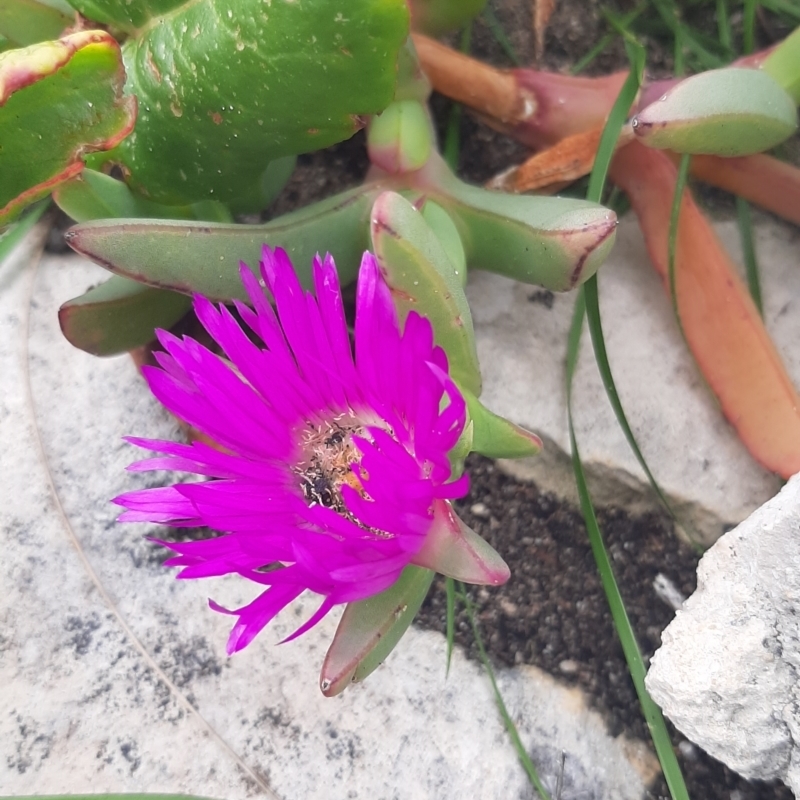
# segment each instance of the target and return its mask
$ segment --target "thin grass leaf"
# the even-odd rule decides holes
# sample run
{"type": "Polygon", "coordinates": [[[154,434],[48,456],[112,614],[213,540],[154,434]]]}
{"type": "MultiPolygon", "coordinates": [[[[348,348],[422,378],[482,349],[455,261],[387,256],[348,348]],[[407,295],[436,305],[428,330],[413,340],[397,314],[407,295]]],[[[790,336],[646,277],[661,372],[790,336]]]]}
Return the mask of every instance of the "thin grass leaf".
{"type": "Polygon", "coordinates": [[[676,39],[680,37],[687,48],[693,52],[700,66],[704,69],[713,69],[723,65],[724,61],[721,57],[713,53],[702,43],[694,30],[679,19],[672,5],[664,0],[651,0],[659,14],[676,39]]]}
{"type": "Polygon", "coordinates": [[[675,522],[682,525],[655,477],[639,447],[626,415],[617,391],[611,370],[605,345],[600,313],[597,278],[596,274],[585,283],[584,296],[587,318],[597,364],[605,390],[618,422],[633,453],[660,501],[675,522]]]}
{"type": "MultiPolygon", "coordinates": [[[[600,312],[597,275],[586,282],[583,296],[596,360],[607,395],[619,424],[636,458],[661,502],[677,523],[677,518],[660,486],[656,480],[639,447],[619,398],[606,350],[600,312]]],[[[613,108],[601,138],[587,193],[587,199],[600,202],[609,166],[622,125],[637,94],[643,73],[644,63],[644,49],[638,46],[629,45],[629,56],[632,66],[630,74],[613,108]]]]}
{"type": "Polygon", "coordinates": [[[446,675],[449,675],[451,661],[454,644],[455,618],[455,599],[456,595],[454,578],[446,577],[446,631],[447,645],[446,668],[446,675]]]}
{"type": "MultiPolygon", "coordinates": [[[[606,9],[600,9],[604,17],[618,34],[621,31],[626,31],[630,37],[635,38],[630,27],[648,7],[648,2],[643,2],[623,17],[618,17],[606,9]]],[[[570,75],[578,75],[616,39],[615,33],[608,33],[602,37],[598,43],[570,68],[570,75]]]]}
{"type": "Polygon", "coordinates": [[[731,26],[727,0],[717,0],[716,9],[716,14],[718,26],[718,34],[720,43],[731,52],[733,47],[731,26]]]}
{"type": "Polygon", "coordinates": [[[600,203],[608,171],[622,127],[638,92],[643,75],[645,59],[644,49],[638,42],[626,40],[625,45],[631,65],[631,69],[612,108],[600,139],[587,191],[587,200],[600,203]]]}
{"type": "Polygon", "coordinates": [[[45,200],[34,206],[26,213],[24,217],[9,227],[9,229],[0,235],[0,266],[10,254],[23,239],[40,218],[49,205],[49,200],[45,200]]]}
{"type": "Polygon", "coordinates": [[[689,800],[688,792],[670,740],[662,714],[647,692],[644,682],[646,672],[640,649],[617,584],[598,524],[589,492],[575,434],[572,412],[572,385],[577,363],[584,316],[586,312],[584,285],[579,292],[568,335],[566,366],[567,400],[569,428],[573,467],[582,511],[590,542],[617,633],[620,639],[630,674],[673,800],[689,800]]]}
{"type": "MultiPolygon", "coordinates": [[[[634,684],[671,796],[675,800],[689,800],[688,792],[667,731],[666,725],[660,710],[647,693],[644,683],[646,672],[641,652],[624,605],[602,537],[589,493],[576,439],[571,412],[569,418],[569,427],[573,466],[582,510],[591,546],[611,612],[615,627],[619,636],[630,674],[634,684]]],[[[577,336],[569,345],[577,350],[577,336]]],[[[571,374],[568,378],[568,397],[570,393],[571,374]]]]}
{"type": "MultiPolygon", "coordinates": [[[[453,172],[457,171],[460,152],[460,133],[463,111],[460,103],[452,102],[445,135],[445,141],[443,151],[443,157],[453,172]]],[[[462,53],[469,53],[471,44],[472,23],[470,21],[462,31],[459,48],[462,53]]]]}
{"type": "Polygon", "coordinates": [[[761,0],[761,5],[767,9],[777,14],[786,16],[795,21],[800,21],[800,8],[791,0],[761,0]]]}
{"type": "Polygon", "coordinates": [[[743,53],[748,54],[753,51],[755,42],[755,19],[757,4],[757,0],[744,0],[743,15],[743,53]]]}
{"type": "Polygon", "coordinates": [[[677,27],[674,33],[674,47],[673,52],[674,66],[673,70],[676,77],[680,77],[685,74],[684,53],[684,38],[681,27],[677,27]]]}
{"type": "Polygon", "coordinates": [[[736,201],[739,228],[748,286],[751,296],[761,316],[763,317],[763,307],[759,271],[754,243],[752,223],[749,203],[742,198],[737,196],[736,201]]]}
{"type": "Polygon", "coordinates": [[[462,584],[458,582],[458,589],[460,597],[465,606],[482,663],[490,679],[497,705],[507,731],[511,739],[519,759],[528,776],[530,782],[543,800],[551,800],[550,796],[539,777],[536,769],[522,743],[515,725],[508,712],[499,690],[491,663],[486,652],[480,632],[475,618],[473,606],[462,584]]]}
{"type": "Polygon", "coordinates": [[[604,204],[615,212],[619,220],[631,210],[631,205],[627,196],[618,186],[614,185],[609,192],[604,204]]]}
{"type": "Polygon", "coordinates": [[[691,154],[684,154],[680,161],[670,217],[668,239],[668,270],[670,294],[676,319],[683,336],[683,329],[677,304],[677,297],[675,281],[675,257],[678,227],[682,200],[685,187],[687,182],[691,158],[691,154]]]}
{"type": "MultiPolygon", "coordinates": [[[[624,421],[623,429],[653,485],[657,486],[639,451],[616,392],[606,354],[600,321],[596,275],[580,290],[568,336],[567,363],[567,398],[569,429],[573,468],[581,506],[591,546],[614,622],[640,703],[673,800],[688,800],[688,793],[661,712],[649,696],[644,685],[646,672],[640,650],[614,575],[597,521],[588,488],[575,434],[572,411],[572,384],[576,368],[584,316],[589,316],[595,355],[604,377],[607,393],[620,418],[624,421]]],[[[630,48],[631,72],[606,124],[589,184],[587,198],[601,198],[608,168],[622,124],[637,92],[642,70],[636,58],[643,58],[634,48],[630,48]],[[633,89],[632,95],[623,97],[626,89],[633,89]]]]}
{"type": "Polygon", "coordinates": [[[517,67],[524,66],[521,61],[506,34],[501,23],[497,18],[491,6],[487,3],[483,12],[483,18],[493,36],[511,61],[517,67]]]}
{"type": "Polygon", "coordinates": [[[621,18],[608,11],[603,11],[603,16],[616,33],[620,35],[625,42],[637,42],[636,35],[630,27],[630,23],[626,23],[625,17],[621,18]]]}

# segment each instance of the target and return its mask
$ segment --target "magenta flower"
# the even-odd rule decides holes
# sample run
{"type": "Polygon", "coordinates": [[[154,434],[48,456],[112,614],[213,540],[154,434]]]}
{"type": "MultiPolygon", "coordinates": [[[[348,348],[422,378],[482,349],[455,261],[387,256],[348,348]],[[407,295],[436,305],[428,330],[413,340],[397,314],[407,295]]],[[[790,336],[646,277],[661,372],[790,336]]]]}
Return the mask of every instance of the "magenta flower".
{"type": "MultiPolygon", "coordinates": [[[[277,316],[256,277],[244,264],[239,272],[253,307],[236,302],[240,317],[265,346],[256,345],[228,310],[196,295],[193,305],[198,318],[226,356],[221,358],[191,338],[157,332],[165,351],[155,354],[161,368],[144,368],[152,392],[171,412],[215,442],[219,449],[199,441],[189,444],[133,438],[129,442],[164,455],[132,464],[131,471],[175,470],[206,477],[210,480],[131,492],[113,500],[126,509],[119,520],[151,522],[179,527],[207,526],[223,534],[207,540],[163,544],[178,554],[166,563],[181,567],[179,578],[197,578],[236,573],[265,588],[252,603],[231,612],[210,601],[212,608],[238,617],[227,644],[228,654],[244,648],[279,611],[308,589],[324,597],[318,609],[289,639],[306,632],[336,605],[365,599],[390,587],[409,563],[435,569],[455,540],[465,541],[448,500],[467,493],[467,475],[452,481],[449,454],[465,428],[465,401],[449,376],[446,354],[434,344],[430,321],[412,312],[401,331],[389,290],[372,255],[365,252],[358,277],[354,359],[351,349],[335,265],[330,255],[313,263],[314,296],[303,291],[286,252],[264,246],[260,272],[275,301],[277,316]]],[[[477,582],[502,583],[509,573],[501,562],[483,566],[477,582]]]]}

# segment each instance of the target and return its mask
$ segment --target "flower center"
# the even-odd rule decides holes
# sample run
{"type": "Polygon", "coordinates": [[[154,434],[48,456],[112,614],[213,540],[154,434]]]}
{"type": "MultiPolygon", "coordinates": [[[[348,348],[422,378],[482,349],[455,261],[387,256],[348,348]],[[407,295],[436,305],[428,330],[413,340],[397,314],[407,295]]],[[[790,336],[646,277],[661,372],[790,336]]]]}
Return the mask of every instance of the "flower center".
{"type": "Polygon", "coordinates": [[[320,505],[331,508],[351,520],[359,524],[345,505],[341,489],[346,483],[362,496],[366,494],[363,486],[352,470],[352,465],[360,463],[361,453],[352,441],[353,435],[364,435],[363,427],[349,415],[342,416],[316,424],[309,422],[301,432],[302,459],[291,470],[299,477],[300,487],[309,506],[320,505]]]}

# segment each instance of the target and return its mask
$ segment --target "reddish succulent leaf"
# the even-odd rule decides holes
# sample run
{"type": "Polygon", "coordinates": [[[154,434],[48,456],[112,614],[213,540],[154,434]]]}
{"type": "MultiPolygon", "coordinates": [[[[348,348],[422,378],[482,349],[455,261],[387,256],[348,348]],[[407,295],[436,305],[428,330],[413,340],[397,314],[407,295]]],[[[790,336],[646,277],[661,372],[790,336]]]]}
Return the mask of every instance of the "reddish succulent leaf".
{"type": "Polygon", "coordinates": [[[544,40],[546,31],[551,17],[555,9],[556,4],[556,0],[534,0],[533,7],[533,27],[535,39],[535,55],[537,64],[540,63],[544,53],[544,40]]]}
{"type": "Polygon", "coordinates": [[[421,63],[434,88],[441,93],[470,107],[483,116],[488,124],[533,148],[548,146],[565,137],[582,132],[604,122],[627,76],[626,71],[599,77],[581,77],[528,69],[501,70],[469,57],[423,35],[415,34],[413,40],[421,63]]]}
{"type": "Polygon", "coordinates": [[[125,75],[118,43],[104,31],[83,31],[54,42],[47,42],[0,54],[0,221],[0,225],[10,221],[25,207],[81,171],[85,153],[113,148],[132,130],[136,114],[136,98],[122,96],[125,75]]]}
{"type": "Polygon", "coordinates": [[[800,168],[764,154],[756,154],[737,158],[724,158],[717,156],[696,156],[692,158],[690,169],[692,175],[707,183],[736,194],[800,226],[800,168]]]}
{"type": "MultiPolygon", "coordinates": [[[[719,400],[724,413],[754,457],[765,466],[787,478],[800,470],[800,399],[750,297],[732,262],[710,225],[687,191],[682,202],[675,252],[675,282],[678,312],[686,339],[703,374],[719,400]]],[[[668,289],[668,236],[671,207],[677,176],[676,168],[667,156],[633,142],[618,152],[612,165],[612,178],[627,192],[643,230],[651,258],[668,289]]]]}

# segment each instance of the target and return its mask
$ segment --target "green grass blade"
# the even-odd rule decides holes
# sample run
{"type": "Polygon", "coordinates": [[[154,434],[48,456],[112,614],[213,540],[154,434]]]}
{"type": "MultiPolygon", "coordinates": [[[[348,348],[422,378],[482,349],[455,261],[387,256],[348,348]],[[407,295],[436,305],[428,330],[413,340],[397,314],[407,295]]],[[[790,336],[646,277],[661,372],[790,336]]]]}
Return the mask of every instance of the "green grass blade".
{"type": "Polygon", "coordinates": [[[761,0],[761,5],[774,13],[785,16],[794,21],[800,21],[800,9],[793,0],[761,0]]]}
{"type": "Polygon", "coordinates": [[[757,4],[757,0],[744,0],[743,15],[743,50],[745,54],[753,52],[755,41],[755,19],[757,4]]]}
{"type": "Polygon", "coordinates": [[[594,202],[600,202],[608,171],[621,130],[640,86],[643,74],[645,58],[644,48],[634,40],[626,40],[625,45],[631,65],[631,69],[612,108],[601,136],[592,172],[590,176],[586,198],[594,202]]]}
{"type": "Polygon", "coordinates": [[[684,75],[686,70],[684,60],[684,38],[681,27],[677,27],[674,33],[674,48],[673,53],[674,65],[673,70],[676,77],[680,77],[684,75]]]}
{"type": "Polygon", "coordinates": [[[674,312],[682,334],[683,332],[677,301],[675,267],[675,258],[678,226],[683,195],[687,181],[691,157],[690,154],[685,154],[681,157],[671,211],[668,235],[668,274],[670,291],[674,312]]]}
{"type": "Polygon", "coordinates": [[[651,0],[663,21],[672,33],[676,40],[680,38],[687,49],[691,51],[702,69],[713,69],[721,66],[725,63],[722,58],[709,50],[694,31],[687,25],[681,21],[676,13],[674,5],[666,0],[651,0]]]}
{"type": "Polygon", "coordinates": [[[731,52],[733,47],[731,26],[727,0],[717,0],[716,7],[716,14],[718,26],[718,34],[720,43],[731,52]]]}
{"type": "Polygon", "coordinates": [[[517,67],[523,66],[521,61],[507,36],[503,27],[489,4],[484,7],[483,15],[484,21],[495,39],[501,47],[513,64],[517,67]]]}
{"type": "Polygon", "coordinates": [[[688,800],[689,795],[660,710],[647,693],[644,683],[646,672],[641,652],[624,605],[602,537],[588,490],[570,413],[569,426],[573,465],[582,510],[591,546],[611,612],[615,627],[619,636],[630,674],[634,684],[671,796],[675,800],[688,800]]]}
{"type": "MultiPolygon", "coordinates": [[[[446,162],[453,172],[457,171],[460,151],[460,132],[463,110],[460,103],[452,103],[446,130],[444,147],[442,153],[446,162]]],[[[472,24],[470,21],[462,31],[459,50],[464,53],[469,53],[471,44],[472,24]]]]}
{"type": "Polygon", "coordinates": [[[599,304],[597,276],[595,275],[585,283],[584,298],[587,318],[596,360],[607,396],[615,414],[618,423],[632,451],[649,482],[662,504],[676,523],[680,524],[674,511],[651,470],[639,447],[620,400],[610,366],[604,340],[599,304]]]}
{"type": "Polygon", "coordinates": [[[489,677],[499,711],[507,731],[511,739],[518,757],[526,773],[531,784],[543,800],[551,800],[548,792],[539,778],[537,771],[522,743],[515,725],[508,712],[498,687],[492,665],[487,655],[474,613],[473,606],[463,586],[459,581],[458,588],[460,597],[465,606],[482,663],[489,677]]]}
{"type": "MultiPolygon", "coordinates": [[[[588,488],[575,434],[572,412],[572,384],[577,363],[584,316],[589,316],[595,354],[602,371],[605,371],[604,382],[610,400],[625,422],[624,429],[638,457],[642,457],[620,405],[608,363],[600,321],[596,278],[592,278],[579,292],[569,332],[566,367],[568,418],[573,467],[582,511],[592,549],[612,616],[645,718],[673,800],[688,800],[688,793],[661,712],[647,693],[644,682],[646,672],[640,650],[618,587],[597,521],[588,488]]],[[[609,163],[624,119],[636,93],[641,75],[636,58],[641,57],[633,47],[628,52],[633,66],[628,79],[636,81],[631,98],[623,97],[624,87],[610,115],[604,130],[587,192],[587,199],[601,198],[609,163]]],[[[642,458],[640,462],[655,485],[650,471],[642,458]]]]}
{"type": "Polygon", "coordinates": [[[737,196],[736,203],[741,241],[748,285],[751,296],[761,316],[763,317],[763,307],[759,271],[755,249],[751,216],[749,203],[742,198],[737,196]]]}
{"type": "Polygon", "coordinates": [[[585,308],[585,287],[580,290],[569,331],[566,365],[568,417],[573,468],[582,510],[590,542],[617,633],[620,639],[630,674],[673,800],[689,800],[689,795],[660,710],[649,696],[644,684],[646,672],[640,650],[622,599],[596,517],[588,489],[575,434],[571,407],[572,385],[576,367],[585,308]]]}
{"type": "MultiPolygon", "coordinates": [[[[600,10],[606,20],[615,32],[633,39],[633,34],[630,27],[647,8],[648,2],[643,2],[623,17],[618,17],[608,10],[601,8],[600,10]]],[[[608,33],[602,37],[596,45],[592,48],[570,68],[570,74],[575,75],[579,74],[616,39],[615,33],[608,33]]]]}
{"type": "Polygon", "coordinates": [[[22,240],[41,217],[44,212],[49,206],[49,200],[45,200],[34,206],[26,213],[24,217],[9,227],[9,229],[0,235],[0,266],[22,240]]]}
{"type": "Polygon", "coordinates": [[[454,644],[455,622],[455,599],[456,595],[454,578],[446,577],[446,634],[447,644],[446,667],[446,675],[449,675],[451,661],[454,644]]]}
{"type": "MultiPolygon", "coordinates": [[[[582,300],[585,307],[596,360],[607,395],[620,425],[631,449],[660,500],[672,517],[676,519],[669,503],[648,465],[638,445],[618,395],[607,354],[602,327],[599,303],[597,275],[586,282],[582,300]]],[[[630,46],[629,55],[632,66],[631,72],[613,108],[601,137],[594,168],[590,178],[587,199],[600,202],[609,166],[622,125],[637,94],[644,66],[644,53],[643,48],[630,46]]]]}

